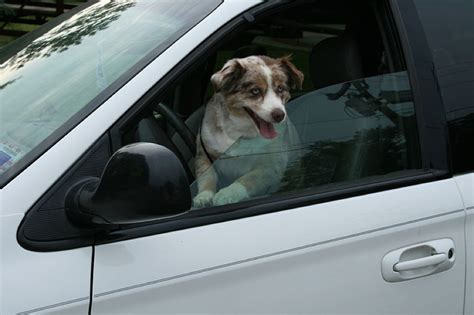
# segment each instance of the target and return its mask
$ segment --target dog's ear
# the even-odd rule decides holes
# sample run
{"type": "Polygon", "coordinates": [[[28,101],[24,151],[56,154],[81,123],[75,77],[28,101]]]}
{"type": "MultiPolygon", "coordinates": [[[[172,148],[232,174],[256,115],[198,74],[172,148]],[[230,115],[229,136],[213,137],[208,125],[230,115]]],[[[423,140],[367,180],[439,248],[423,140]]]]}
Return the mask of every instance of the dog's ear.
{"type": "Polygon", "coordinates": [[[291,59],[291,55],[287,55],[278,59],[280,65],[286,74],[288,78],[289,82],[288,82],[291,89],[297,89],[301,90],[304,78],[304,74],[296,68],[292,62],[290,61],[291,59]]]}
{"type": "Polygon", "coordinates": [[[216,93],[223,91],[224,92],[229,92],[238,85],[236,83],[240,80],[246,71],[246,70],[237,59],[231,59],[225,64],[221,70],[212,75],[211,82],[213,86],[216,93]]]}

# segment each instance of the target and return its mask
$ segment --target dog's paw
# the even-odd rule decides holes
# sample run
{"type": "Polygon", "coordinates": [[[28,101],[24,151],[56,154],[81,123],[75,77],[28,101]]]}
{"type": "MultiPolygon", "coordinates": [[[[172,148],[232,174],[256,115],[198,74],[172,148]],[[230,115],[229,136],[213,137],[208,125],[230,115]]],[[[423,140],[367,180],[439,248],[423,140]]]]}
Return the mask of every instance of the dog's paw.
{"type": "Polygon", "coordinates": [[[247,190],[242,184],[238,183],[233,183],[227,187],[220,190],[215,195],[213,199],[213,204],[217,206],[222,205],[238,202],[250,198],[247,190]]]}
{"type": "Polygon", "coordinates": [[[201,208],[203,207],[212,205],[212,201],[215,194],[214,192],[207,190],[199,193],[193,200],[193,206],[197,208],[201,208]]]}

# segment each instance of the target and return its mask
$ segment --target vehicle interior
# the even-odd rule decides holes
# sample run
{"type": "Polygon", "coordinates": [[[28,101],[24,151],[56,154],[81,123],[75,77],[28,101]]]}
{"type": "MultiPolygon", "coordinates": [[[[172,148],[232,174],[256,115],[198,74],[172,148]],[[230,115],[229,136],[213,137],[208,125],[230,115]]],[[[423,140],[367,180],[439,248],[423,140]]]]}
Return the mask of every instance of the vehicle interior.
{"type": "MultiPolygon", "coordinates": [[[[370,176],[382,175],[396,170],[418,168],[418,144],[414,112],[407,116],[400,115],[386,106],[381,106],[379,100],[368,92],[364,82],[354,85],[350,90],[348,85],[343,83],[406,70],[402,55],[393,43],[389,45],[389,38],[380,17],[380,9],[370,2],[332,1],[320,1],[317,6],[313,4],[302,4],[262,17],[227,36],[225,41],[186,70],[180,77],[141,112],[129,121],[122,136],[123,144],[138,142],[151,142],[163,145],[173,151],[181,161],[192,183],[195,179],[194,166],[195,142],[204,112],[205,105],[213,93],[209,82],[211,75],[219,70],[227,60],[255,55],[266,55],[276,58],[291,54],[294,65],[305,74],[305,78],[302,91],[292,91],[291,103],[306,94],[340,84],[340,90],[328,97],[336,100],[355,88],[357,92],[350,92],[363,101],[350,108],[360,117],[377,116],[376,112],[389,118],[404,135],[403,147],[393,149],[393,144],[373,146],[364,145],[368,135],[359,136],[359,143],[343,144],[337,143],[332,149],[308,157],[305,171],[307,180],[300,187],[314,186],[370,176]],[[398,151],[391,161],[379,161],[380,151],[398,151]],[[352,164],[364,162],[356,173],[352,164]],[[400,159],[405,164],[400,166],[400,159]]],[[[409,89],[402,95],[397,92],[392,103],[404,103],[412,101],[409,89]]],[[[381,140],[384,132],[394,133],[392,129],[378,130],[376,138],[381,140]]],[[[294,175],[288,176],[287,185],[297,189],[298,184],[291,179],[294,175]]],[[[293,117],[308,115],[307,111],[296,112],[293,117]]],[[[303,135],[305,130],[298,130],[303,135]]]]}

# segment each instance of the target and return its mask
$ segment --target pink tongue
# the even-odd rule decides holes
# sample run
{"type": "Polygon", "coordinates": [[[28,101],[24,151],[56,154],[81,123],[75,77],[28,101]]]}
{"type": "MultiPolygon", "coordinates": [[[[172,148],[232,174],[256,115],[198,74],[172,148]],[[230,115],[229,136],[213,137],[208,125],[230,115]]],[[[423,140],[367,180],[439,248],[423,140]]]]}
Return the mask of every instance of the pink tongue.
{"type": "Polygon", "coordinates": [[[259,129],[260,133],[264,138],[268,139],[272,139],[276,137],[278,135],[275,129],[274,128],[273,124],[267,122],[262,120],[259,120],[259,129]]]}

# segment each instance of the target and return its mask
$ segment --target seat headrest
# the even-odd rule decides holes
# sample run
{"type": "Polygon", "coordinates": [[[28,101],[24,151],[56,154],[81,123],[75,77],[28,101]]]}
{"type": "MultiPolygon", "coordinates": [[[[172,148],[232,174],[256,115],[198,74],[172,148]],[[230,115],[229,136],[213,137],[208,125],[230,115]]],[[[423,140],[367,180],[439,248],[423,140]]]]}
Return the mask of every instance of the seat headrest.
{"type": "Polygon", "coordinates": [[[254,56],[265,55],[267,54],[266,48],[262,46],[254,44],[253,44],[241,47],[234,51],[232,58],[244,58],[246,57],[256,55],[254,56]]]}
{"type": "Polygon", "coordinates": [[[357,42],[351,35],[345,34],[340,36],[328,38],[323,40],[313,47],[310,57],[310,73],[313,85],[317,89],[343,82],[350,81],[364,77],[361,59],[358,47],[357,42]]]}

